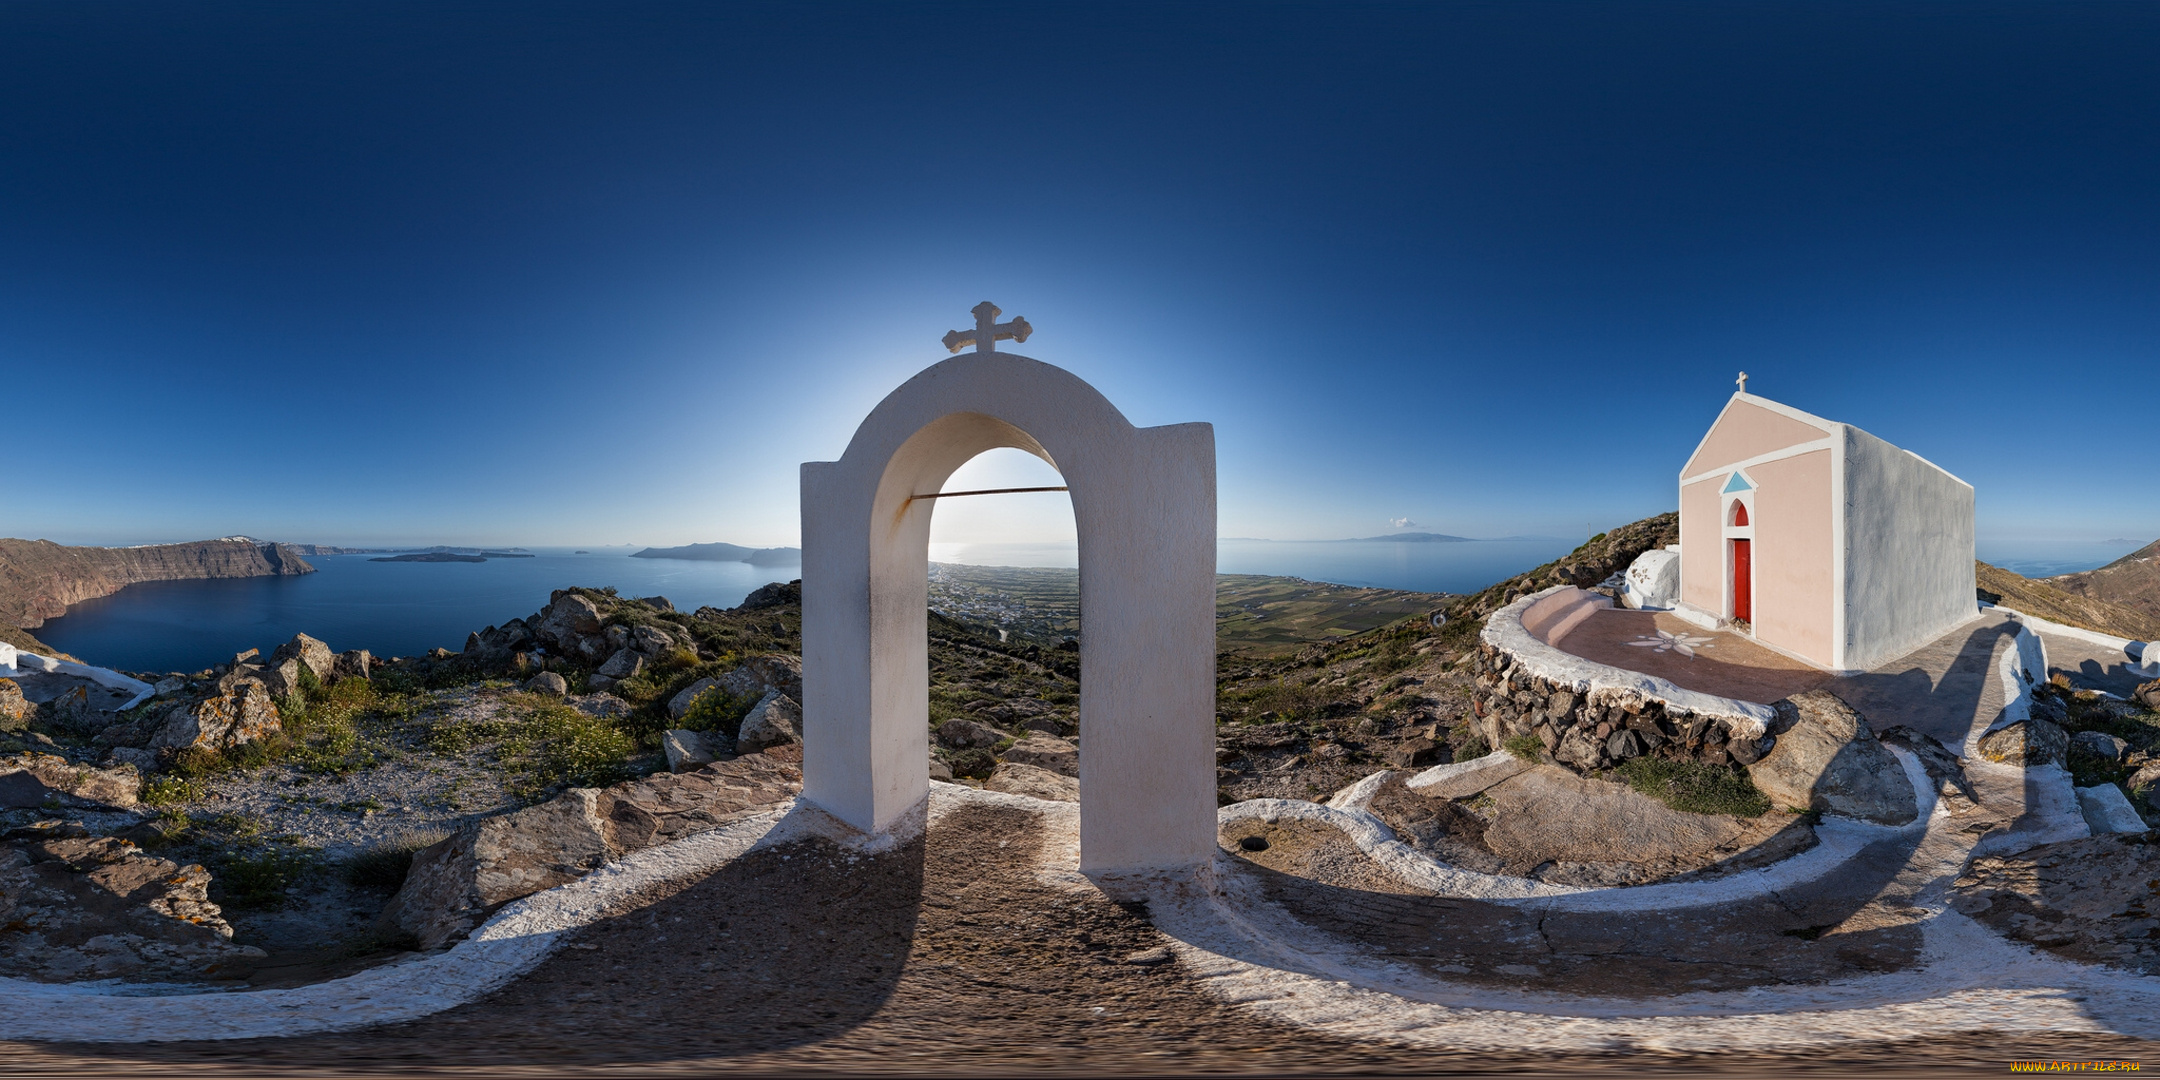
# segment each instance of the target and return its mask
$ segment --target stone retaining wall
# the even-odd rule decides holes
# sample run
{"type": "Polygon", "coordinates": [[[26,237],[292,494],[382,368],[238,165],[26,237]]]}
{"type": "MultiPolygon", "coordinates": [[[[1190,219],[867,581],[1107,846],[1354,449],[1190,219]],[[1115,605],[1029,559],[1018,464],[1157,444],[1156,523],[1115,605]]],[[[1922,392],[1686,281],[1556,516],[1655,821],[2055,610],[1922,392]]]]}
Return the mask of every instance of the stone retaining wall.
{"type": "Polygon", "coordinates": [[[1563,585],[1518,599],[1490,616],[1476,651],[1467,661],[1475,675],[1473,691],[1474,726],[1491,747],[1525,735],[1535,736],[1556,761],[1585,774],[1641,755],[1722,765],[1751,765],[1772,747],[1778,711],[1770,706],[1686,690],[1660,679],[1573,656],[1546,643],[1524,625],[1551,626],[1569,621],[1570,609],[1591,602],[1578,590],[1563,585]]]}

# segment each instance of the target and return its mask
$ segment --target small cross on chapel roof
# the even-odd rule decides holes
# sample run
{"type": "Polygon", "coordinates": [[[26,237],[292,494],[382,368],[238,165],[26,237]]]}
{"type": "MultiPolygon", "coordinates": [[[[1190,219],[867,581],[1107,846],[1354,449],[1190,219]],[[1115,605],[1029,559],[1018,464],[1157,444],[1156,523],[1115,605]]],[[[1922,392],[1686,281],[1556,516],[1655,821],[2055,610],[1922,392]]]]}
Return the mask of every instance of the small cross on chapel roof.
{"type": "Polygon", "coordinates": [[[1009,322],[999,324],[995,320],[1002,310],[987,300],[970,309],[977,321],[974,331],[952,331],[943,336],[942,343],[953,353],[958,353],[965,345],[974,344],[978,353],[995,352],[995,341],[1008,339],[1024,343],[1033,331],[1026,318],[1017,316],[1009,322]]]}

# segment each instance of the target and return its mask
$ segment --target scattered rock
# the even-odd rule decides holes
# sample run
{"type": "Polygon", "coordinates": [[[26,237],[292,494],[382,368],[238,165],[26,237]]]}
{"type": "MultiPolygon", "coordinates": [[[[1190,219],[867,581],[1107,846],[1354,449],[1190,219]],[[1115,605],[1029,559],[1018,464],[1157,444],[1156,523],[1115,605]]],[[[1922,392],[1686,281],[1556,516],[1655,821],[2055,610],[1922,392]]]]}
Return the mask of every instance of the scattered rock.
{"type": "Polygon", "coordinates": [[[243,975],[263,951],[230,943],[231,929],[206,893],[211,876],[200,865],[182,865],[142,853],[133,843],[110,837],[75,836],[44,839],[19,847],[0,846],[0,933],[7,933],[7,947],[0,950],[0,974],[54,983],[126,977],[167,981],[243,975]]]}
{"type": "Polygon", "coordinates": [[[720,687],[738,698],[762,698],[767,692],[776,691],[798,702],[802,700],[802,678],[800,657],[782,654],[768,654],[751,658],[742,665],[721,678],[720,687]]]}
{"type": "MultiPolygon", "coordinates": [[[[2149,710],[2160,713],[2160,678],[2138,686],[2132,695],[2134,700],[2149,710]]],[[[2152,643],[2147,643],[2147,650],[2149,654],[2160,647],[2152,643]]],[[[2153,662],[2148,656],[2148,662],[2153,662]]]]}
{"type": "Polygon", "coordinates": [[[680,719],[687,715],[701,696],[720,685],[719,679],[709,677],[697,680],[669,700],[668,708],[671,718],[680,719]]]}
{"type": "Polygon", "coordinates": [[[610,693],[596,692],[566,698],[566,702],[575,708],[592,716],[611,719],[626,718],[635,710],[627,701],[610,693]]]}
{"type": "Polygon", "coordinates": [[[940,743],[951,749],[989,749],[1010,736],[982,723],[964,718],[956,718],[947,721],[937,728],[937,737],[940,743]]]}
{"type": "Polygon", "coordinates": [[[70,763],[66,758],[49,754],[26,752],[0,759],[0,807],[35,808],[52,799],[63,803],[88,804],[124,809],[137,806],[141,785],[140,774],[133,768],[102,769],[70,763]]]}
{"type": "Polygon", "coordinates": [[[620,681],[634,677],[642,671],[646,662],[644,656],[630,648],[621,648],[596,672],[600,676],[620,681]]]}
{"type": "Polygon", "coordinates": [[[743,719],[736,741],[738,752],[746,754],[759,752],[767,748],[801,742],[801,717],[800,705],[775,689],[767,692],[743,719]]]}
{"type": "Polygon", "coordinates": [[[1032,797],[1049,801],[1078,802],[1080,797],[1078,779],[1030,765],[1007,761],[999,763],[983,785],[988,790],[1032,797]]]}
{"type": "Polygon", "coordinates": [[[1981,756],[1987,760],[1999,763],[2026,765],[2060,764],[2066,759],[2069,742],[2067,733],[2056,724],[2035,717],[2013,723],[1986,734],[1977,746],[1981,756]]]}
{"type": "Polygon", "coordinates": [[[1918,815],[1916,797],[1901,765],[1875,737],[1866,720],[1844,702],[1826,691],[1810,690],[1787,699],[1798,716],[1769,753],[1747,769],[1759,789],[1779,806],[1803,809],[1812,808],[1891,825],[1906,825],[1918,815]]]}
{"type": "Polygon", "coordinates": [[[537,635],[564,650],[575,650],[581,638],[600,631],[601,614],[596,604],[583,595],[565,592],[557,595],[544,614],[536,631],[537,635]]]}
{"type": "Polygon", "coordinates": [[[1497,751],[1482,757],[1466,761],[1432,767],[1408,779],[1404,785],[1421,796],[1439,799],[1461,799],[1476,795],[1497,784],[1532,768],[1530,764],[1506,751],[1497,751]]]}
{"type": "Polygon", "coordinates": [[[1077,777],[1079,750],[1072,743],[1048,735],[1034,734],[1020,740],[999,757],[1005,762],[1028,765],[1066,776],[1077,777]]]}
{"type": "Polygon", "coordinates": [[[1167,947],[1156,947],[1131,953],[1125,958],[1124,963],[1139,966],[1153,966],[1172,962],[1173,956],[1167,947]]]}
{"type": "Polygon", "coordinates": [[[297,660],[308,669],[322,683],[328,684],[335,676],[336,656],[325,643],[303,633],[297,635],[287,643],[278,647],[273,653],[268,666],[275,667],[288,660],[297,660]]]}
{"type": "Polygon", "coordinates": [[[139,774],[146,774],[154,770],[157,764],[157,754],[146,749],[124,746],[115,747],[107,754],[106,763],[108,768],[127,766],[133,767],[139,774]]]}
{"type": "Polygon", "coordinates": [[[169,697],[186,689],[188,685],[188,681],[184,676],[174,675],[159,680],[153,686],[153,697],[169,697]]]}
{"type": "Polygon", "coordinates": [[[2148,826],[2120,789],[2111,783],[2075,788],[2081,814],[2095,835],[2110,833],[2144,833],[2148,826]]]}
{"type": "Polygon", "coordinates": [[[303,667],[298,659],[288,658],[269,667],[262,676],[264,685],[273,698],[296,698],[301,694],[300,673],[303,667]]]}
{"type": "Polygon", "coordinates": [[[530,691],[558,698],[565,697],[568,693],[568,682],[560,675],[553,672],[542,672],[526,682],[525,687],[530,691]]]}
{"type": "Polygon", "coordinates": [[[2082,731],[2070,736],[2070,750],[2111,762],[2118,762],[2128,753],[2129,747],[2127,742],[2121,738],[2098,731],[2082,731]]]}
{"type": "Polygon", "coordinates": [[[352,650],[339,654],[334,665],[334,672],[337,678],[357,678],[365,680],[370,678],[374,660],[370,652],[364,650],[352,650]]]}
{"type": "Polygon", "coordinates": [[[1430,738],[1413,737],[1398,743],[1387,751],[1386,757],[1389,763],[1399,769],[1420,768],[1434,764],[1441,751],[1441,745],[1430,738]]]}
{"type": "Polygon", "coordinates": [[[682,729],[671,729],[662,734],[662,747],[667,759],[669,772],[680,773],[714,762],[720,755],[720,748],[713,746],[708,734],[682,729]]]}
{"type": "Polygon", "coordinates": [[[280,715],[263,681],[252,676],[236,678],[229,675],[220,681],[218,690],[200,700],[180,702],[162,714],[149,741],[152,748],[184,749],[198,747],[221,751],[276,734],[281,730],[280,715]]]}
{"type": "Polygon", "coordinates": [[[19,731],[24,730],[34,709],[21,690],[20,685],[11,679],[0,678],[0,731],[19,731]]]}
{"type": "Polygon", "coordinates": [[[678,646],[676,638],[670,634],[653,626],[638,626],[631,634],[632,647],[649,656],[657,657],[664,656],[674,651],[678,646]]]}
{"type": "Polygon", "coordinates": [[[934,781],[950,783],[954,780],[954,775],[948,763],[935,757],[931,757],[928,766],[929,779],[934,781]]]}

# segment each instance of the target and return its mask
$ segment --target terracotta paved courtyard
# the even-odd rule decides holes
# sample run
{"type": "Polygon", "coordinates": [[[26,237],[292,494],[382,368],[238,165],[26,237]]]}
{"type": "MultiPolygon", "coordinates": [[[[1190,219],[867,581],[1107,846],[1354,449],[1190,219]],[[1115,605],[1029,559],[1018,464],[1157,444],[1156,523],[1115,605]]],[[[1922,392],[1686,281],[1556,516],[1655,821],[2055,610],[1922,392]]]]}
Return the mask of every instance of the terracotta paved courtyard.
{"type": "Polygon", "coordinates": [[[1662,678],[1682,688],[1765,704],[1831,682],[1834,677],[1801,661],[1763,647],[1743,635],[1705,630],[1666,613],[1611,609],[1598,611],[1551,645],[1589,660],[1662,678]]]}

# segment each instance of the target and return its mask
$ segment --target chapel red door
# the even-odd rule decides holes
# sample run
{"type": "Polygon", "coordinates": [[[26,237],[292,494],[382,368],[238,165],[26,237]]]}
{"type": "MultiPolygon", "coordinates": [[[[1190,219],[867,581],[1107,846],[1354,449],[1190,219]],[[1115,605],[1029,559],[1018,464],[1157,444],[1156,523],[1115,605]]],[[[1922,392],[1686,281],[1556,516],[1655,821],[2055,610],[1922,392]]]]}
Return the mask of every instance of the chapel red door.
{"type": "Polygon", "coordinates": [[[1732,540],[1733,548],[1733,611],[1732,616],[1735,620],[1752,622],[1751,585],[1751,541],[1747,539],[1732,540]]]}

